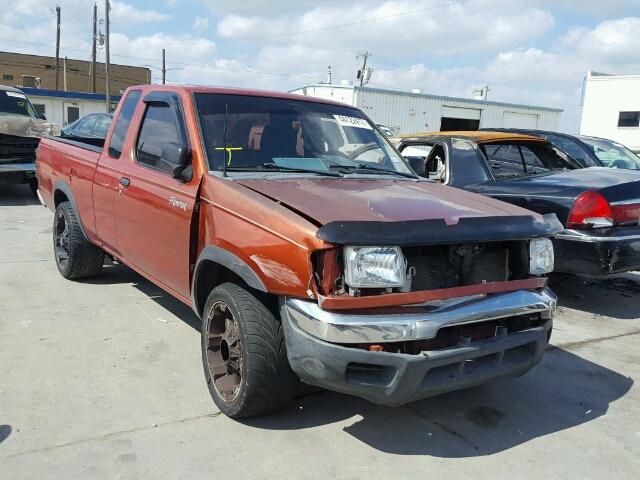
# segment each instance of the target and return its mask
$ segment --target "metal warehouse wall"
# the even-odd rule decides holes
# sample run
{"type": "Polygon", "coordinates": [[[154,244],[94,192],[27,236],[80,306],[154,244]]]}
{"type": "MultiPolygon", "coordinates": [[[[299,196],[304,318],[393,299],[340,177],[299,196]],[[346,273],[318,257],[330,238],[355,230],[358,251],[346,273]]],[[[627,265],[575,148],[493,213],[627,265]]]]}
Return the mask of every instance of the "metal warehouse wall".
{"type": "MultiPolygon", "coordinates": [[[[360,108],[377,123],[383,124],[391,128],[395,134],[404,134],[428,131],[436,131],[440,129],[443,106],[481,110],[480,119],[480,127],[514,127],[517,125],[504,125],[503,120],[506,112],[527,114],[536,116],[536,128],[547,130],[557,130],[559,122],[561,111],[539,108],[461,99],[454,99],[401,92],[396,93],[369,89],[363,89],[355,88],[354,105],[360,108]]],[[[316,88],[315,95],[319,96],[316,88]]]]}

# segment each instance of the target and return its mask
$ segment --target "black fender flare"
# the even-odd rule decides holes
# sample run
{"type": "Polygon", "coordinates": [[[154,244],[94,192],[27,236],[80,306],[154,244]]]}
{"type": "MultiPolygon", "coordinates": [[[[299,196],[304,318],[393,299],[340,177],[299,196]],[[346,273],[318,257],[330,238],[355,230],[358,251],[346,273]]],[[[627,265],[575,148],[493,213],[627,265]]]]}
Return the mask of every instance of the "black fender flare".
{"type": "Polygon", "coordinates": [[[76,201],[70,186],[66,182],[59,180],[54,182],[52,193],[52,199],[54,203],[54,209],[55,207],[55,194],[58,190],[65,194],[71,206],[74,211],[76,217],[79,221],[80,228],[84,236],[88,241],[88,237],[86,233],[81,216],[80,216],[76,201]]]}
{"type": "Polygon", "coordinates": [[[202,250],[196,262],[192,279],[192,287],[191,291],[192,302],[192,306],[198,315],[201,315],[197,304],[198,294],[197,290],[198,286],[197,280],[200,272],[200,268],[205,261],[211,261],[220,265],[228,269],[237,275],[250,287],[258,291],[267,292],[267,289],[263,282],[253,269],[243,260],[234,254],[223,248],[213,245],[209,245],[202,250]]]}

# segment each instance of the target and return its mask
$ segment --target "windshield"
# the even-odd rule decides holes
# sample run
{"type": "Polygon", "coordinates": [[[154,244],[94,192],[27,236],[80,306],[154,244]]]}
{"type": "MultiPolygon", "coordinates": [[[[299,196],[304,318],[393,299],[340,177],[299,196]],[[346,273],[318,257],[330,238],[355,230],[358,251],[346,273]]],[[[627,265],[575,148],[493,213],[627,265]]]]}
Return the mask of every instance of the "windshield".
{"type": "Polygon", "coordinates": [[[38,117],[36,111],[23,93],[19,92],[0,90],[0,115],[9,116],[24,116],[36,118],[38,117]]]}
{"type": "Polygon", "coordinates": [[[602,162],[606,167],[628,169],[640,169],[640,158],[631,151],[621,144],[612,141],[601,139],[595,139],[581,136],[581,140],[589,146],[589,147],[602,162]]]}
{"type": "Polygon", "coordinates": [[[221,170],[225,162],[227,171],[265,169],[353,173],[373,173],[377,170],[413,176],[412,171],[390,145],[387,140],[359,110],[351,108],[312,102],[264,97],[197,93],[195,97],[210,169],[221,170]]]}

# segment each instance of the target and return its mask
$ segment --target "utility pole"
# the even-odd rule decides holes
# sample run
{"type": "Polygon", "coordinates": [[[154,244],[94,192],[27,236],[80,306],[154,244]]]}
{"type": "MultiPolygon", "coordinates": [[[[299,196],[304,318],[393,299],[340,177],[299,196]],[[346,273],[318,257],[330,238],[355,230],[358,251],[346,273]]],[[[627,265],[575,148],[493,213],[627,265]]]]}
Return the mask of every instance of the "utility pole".
{"type": "Polygon", "coordinates": [[[368,57],[372,55],[367,49],[358,55],[358,57],[363,56],[363,63],[362,67],[358,71],[357,77],[360,82],[360,87],[363,87],[369,80],[371,75],[372,69],[367,67],[367,63],[368,57]]]}
{"type": "Polygon", "coordinates": [[[91,68],[91,78],[92,92],[96,94],[96,58],[97,28],[97,5],[98,4],[94,3],[93,16],[93,38],[92,45],[91,68]]]}
{"type": "Polygon", "coordinates": [[[64,57],[63,66],[63,89],[66,93],[67,89],[67,56],[64,57]]]}
{"type": "Polygon", "coordinates": [[[327,69],[327,82],[328,84],[332,84],[332,75],[331,66],[328,66],[327,69]]]}
{"type": "Polygon", "coordinates": [[[57,25],[56,42],[56,66],[55,89],[58,90],[59,88],[59,61],[60,41],[61,19],[61,6],[56,6],[57,25]]]}
{"type": "Polygon", "coordinates": [[[109,20],[110,4],[109,0],[105,0],[105,67],[105,77],[106,99],[106,108],[109,113],[111,109],[110,100],[110,52],[109,48],[110,40],[110,27],[109,20]]]}
{"type": "Polygon", "coordinates": [[[162,50],[162,84],[164,85],[166,82],[166,71],[165,52],[166,54],[164,47],[162,50]]]}

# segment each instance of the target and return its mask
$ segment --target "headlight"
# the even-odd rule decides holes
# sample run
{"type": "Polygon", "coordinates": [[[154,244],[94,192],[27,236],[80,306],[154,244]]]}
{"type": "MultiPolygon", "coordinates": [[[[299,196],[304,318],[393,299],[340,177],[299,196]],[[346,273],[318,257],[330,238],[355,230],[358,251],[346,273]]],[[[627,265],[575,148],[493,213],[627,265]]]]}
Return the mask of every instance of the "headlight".
{"type": "Polygon", "coordinates": [[[553,272],[554,266],[554,251],[552,241],[546,238],[534,239],[530,241],[529,248],[529,272],[534,275],[539,275],[553,272]]]}
{"type": "Polygon", "coordinates": [[[345,283],[352,288],[381,288],[402,287],[406,281],[406,261],[400,247],[344,247],[345,265],[345,283]]]}

